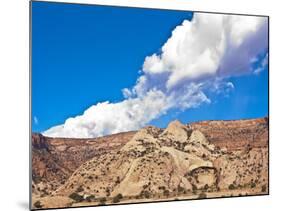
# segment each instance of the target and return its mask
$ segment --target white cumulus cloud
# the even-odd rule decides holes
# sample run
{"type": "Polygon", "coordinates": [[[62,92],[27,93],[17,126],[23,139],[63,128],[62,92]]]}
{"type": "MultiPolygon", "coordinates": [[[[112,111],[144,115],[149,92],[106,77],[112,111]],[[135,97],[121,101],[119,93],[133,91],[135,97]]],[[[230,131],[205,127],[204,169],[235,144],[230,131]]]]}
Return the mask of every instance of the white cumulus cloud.
{"type": "Polygon", "coordinates": [[[181,25],[176,27],[172,33],[172,35],[163,46],[159,55],[156,54],[146,57],[143,66],[143,70],[146,74],[153,75],[165,73],[169,75],[165,85],[167,89],[171,89],[180,82],[201,79],[206,77],[219,76],[229,76],[243,74],[251,69],[251,60],[267,48],[267,18],[262,17],[229,15],[200,13],[195,13],[192,21],[185,20],[181,25]]]}
{"type": "Polygon", "coordinates": [[[102,102],[92,106],[85,111],[82,115],[67,119],[64,124],[50,128],[50,129],[44,132],[44,135],[59,137],[95,137],[107,134],[117,133],[121,131],[129,131],[138,129],[148,123],[152,119],[156,118],[160,115],[164,114],[170,107],[165,95],[161,91],[155,90],[151,90],[143,97],[131,99],[127,99],[121,102],[117,103],[102,102]]]}
{"type": "Polygon", "coordinates": [[[198,106],[204,102],[209,102],[209,100],[201,90],[198,85],[192,84],[187,88],[185,95],[179,97],[177,92],[173,93],[169,96],[165,95],[162,91],[154,89],[150,90],[143,96],[129,98],[117,103],[103,102],[92,106],[86,110],[83,114],[66,120],[64,124],[52,127],[43,133],[44,135],[54,137],[65,137],[82,138],[97,137],[109,134],[112,134],[120,132],[136,130],[144,126],[154,119],[166,113],[170,108],[179,108],[184,109],[198,106]]]}
{"type": "MultiPolygon", "coordinates": [[[[152,120],[157,118],[164,114],[171,109],[178,109],[182,111],[191,108],[197,107],[204,103],[212,103],[207,94],[209,92],[226,95],[234,89],[234,85],[226,79],[233,76],[258,72],[252,69],[252,64],[259,56],[267,51],[267,38],[268,40],[267,18],[263,17],[245,16],[199,13],[194,13],[194,18],[190,21],[186,20],[172,31],[171,37],[167,41],[162,47],[159,54],[153,54],[145,58],[140,76],[137,80],[135,86],[131,88],[125,88],[122,90],[125,100],[115,103],[105,102],[99,103],[90,107],[81,115],[67,119],[64,124],[53,127],[42,133],[47,136],[58,137],[96,137],[126,131],[136,130],[146,125],[152,120]]],[[[263,61],[259,66],[263,68],[267,65],[267,61],[263,61]]],[[[267,55],[264,60],[268,60],[267,55]]]]}

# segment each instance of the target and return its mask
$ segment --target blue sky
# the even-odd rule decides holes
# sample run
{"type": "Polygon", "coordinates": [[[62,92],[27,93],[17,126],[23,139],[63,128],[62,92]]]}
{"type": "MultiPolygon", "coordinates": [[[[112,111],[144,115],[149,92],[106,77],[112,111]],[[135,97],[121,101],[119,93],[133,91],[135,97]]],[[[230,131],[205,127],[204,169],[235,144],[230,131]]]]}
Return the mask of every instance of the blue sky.
{"type": "MultiPolygon", "coordinates": [[[[124,99],[122,92],[123,88],[134,86],[146,56],[159,52],[161,47],[171,35],[171,31],[185,20],[191,20],[193,14],[189,12],[162,10],[155,10],[134,8],[109,7],[54,3],[32,2],[32,115],[33,119],[32,126],[33,131],[41,132],[55,125],[63,124],[67,118],[81,114],[90,106],[102,101],[118,102],[124,99]]],[[[203,104],[196,108],[188,109],[181,112],[176,109],[171,109],[164,115],[149,123],[164,128],[172,119],[178,119],[185,123],[193,121],[217,119],[234,119],[264,117],[268,115],[268,71],[266,67],[260,74],[245,74],[241,76],[230,77],[228,80],[232,82],[235,88],[227,96],[208,93],[212,103],[203,104]]]]}

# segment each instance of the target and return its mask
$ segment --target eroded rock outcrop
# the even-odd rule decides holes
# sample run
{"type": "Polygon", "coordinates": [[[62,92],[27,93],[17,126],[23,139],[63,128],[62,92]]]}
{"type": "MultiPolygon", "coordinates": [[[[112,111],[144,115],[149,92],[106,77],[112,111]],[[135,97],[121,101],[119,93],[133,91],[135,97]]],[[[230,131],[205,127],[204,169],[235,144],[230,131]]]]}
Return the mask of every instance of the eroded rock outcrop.
{"type": "Polygon", "coordinates": [[[185,125],[177,121],[171,122],[165,130],[150,126],[146,127],[136,132],[119,134],[93,140],[74,140],[45,138],[41,136],[35,136],[34,145],[35,162],[33,164],[34,180],[33,194],[42,201],[44,207],[48,207],[48,197],[65,197],[68,204],[74,205],[78,203],[105,203],[103,199],[112,200],[108,203],[117,203],[122,195],[122,200],[143,200],[175,198],[180,196],[193,197],[199,194],[223,193],[240,194],[251,191],[257,193],[263,193],[267,191],[268,173],[268,127],[266,119],[231,121],[216,121],[196,123],[185,125]],[[38,176],[42,179],[38,182],[34,179],[38,176]],[[249,137],[259,137],[249,141],[249,137]],[[47,190],[42,192],[42,188],[47,190]]]}

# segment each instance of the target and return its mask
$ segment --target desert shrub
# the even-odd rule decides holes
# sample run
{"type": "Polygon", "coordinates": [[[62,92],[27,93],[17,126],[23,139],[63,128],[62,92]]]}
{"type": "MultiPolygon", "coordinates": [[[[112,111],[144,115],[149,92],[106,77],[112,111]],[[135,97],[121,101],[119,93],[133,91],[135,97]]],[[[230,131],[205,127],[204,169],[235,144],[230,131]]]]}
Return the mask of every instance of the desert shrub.
{"type": "Polygon", "coordinates": [[[234,190],[235,188],[234,184],[230,184],[228,188],[230,190],[234,190]]]}
{"type": "Polygon", "coordinates": [[[91,195],[87,197],[86,196],[86,201],[90,202],[94,200],[95,199],[95,195],[91,195]]]}
{"type": "Polygon", "coordinates": [[[209,188],[208,184],[207,183],[204,187],[204,190],[208,190],[209,188]]]}
{"type": "Polygon", "coordinates": [[[164,196],[168,197],[170,193],[169,190],[164,190],[163,195],[164,193],[164,196]]]}
{"type": "Polygon", "coordinates": [[[146,185],[143,185],[143,189],[146,189],[148,186],[148,184],[144,184],[146,185]]]}
{"type": "Polygon", "coordinates": [[[196,185],[192,184],[192,190],[194,191],[198,190],[197,189],[196,185]]]}
{"type": "Polygon", "coordinates": [[[120,177],[118,175],[116,182],[114,183],[119,184],[120,182],[120,177]]]}
{"type": "Polygon", "coordinates": [[[106,191],[106,196],[109,196],[110,194],[110,190],[107,186],[106,191]]]}
{"type": "Polygon", "coordinates": [[[178,184],[178,188],[177,188],[179,193],[184,192],[185,189],[179,185],[178,184]]]}
{"type": "Polygon", "coordinates": [[[91,176],[92,175],[88,176],[88,179],[92,180],[94,178],[91,176]]]}
{"type": "Polygon", "coordinates": [[[164,152],[164,156],[169,156],[169,153],[168,152],[164,152]]]}
{"type": "MultiPolygon", "coordinates": [[[[190,177],[187,178],[189,182],[192,182],[192,178],[190,177]]],[[[185,174],[186,177],[188,174],[185,174]]]]}
{"type": "Polygon", "coordinates": [[[256,187],[256,183],[252,182],[251,182],[250,186],[251,188],[255,188],[256,187]]]}
{"type": "Polygon", "coordinates": [[[161,190],[165,190],[165,186],[159,186],[158,189],[161,190]]]}
{"type": "Polygon", "coordinates": [[[116,195],[113,199],[113,203],[119,203],[122,198],[123,198],[122,193],[121,195],[120,193],[116,195]]]}
{"type": "Polygon", "coordinates": [[[99,202],[100,205],[104,205],[106,201],[106,198],[104,197],[100,198],[99,200],[100,204],[99,202]]]}
{"type": "Polygon", "coordinates": [[[37,184],[41,182],[42,181],[42,177],[41,177],[38,175],[33,175],[32,178],[35,184],[37,184]]]}
{"type": "Polygon", "coordinates": [[[207,198],[207,195],[203,192],[202,192],[198,195],[198,199],[203,199],[207,198]]]}
{"type": "Polygon", "coordinates": [[[79,195],[79,194],[75,192],[71,194],[70,193],[69,198],[70,198],[77,202],[82,202],[83,200],[83,196],[79,195]]]}
{"type": "Polygon", "coordinates": [[[40,201],[37,201],[34,203],[34,207],[38,208],[42,208],[42,205],[40,201]]]}
{"type": "Polygon", "coordinates": [[[80,192],[84,191],[84,188],[81,186],[79,186],[76,191],[76,192],[80,192]]]}
{"type": "Polygon", "coordinates": [[[215,151],[219,151],[220,149],[220,147],[219,146],[215,146],[215,151]]]}
{"type": "Polygon", "coordinates": [[[140,194],[140,198],[144,198],[143,197],[148,199],[149,197],[150,199],[150,195],[149,191],[145,190],[142,190],[140,194]]]}
{"type": "Polygon", "coordinates": [[[268,186],[264,185],[262,186],[262,190],[260,191],[265,192],[267,191],[267,187],[268,186]]]}

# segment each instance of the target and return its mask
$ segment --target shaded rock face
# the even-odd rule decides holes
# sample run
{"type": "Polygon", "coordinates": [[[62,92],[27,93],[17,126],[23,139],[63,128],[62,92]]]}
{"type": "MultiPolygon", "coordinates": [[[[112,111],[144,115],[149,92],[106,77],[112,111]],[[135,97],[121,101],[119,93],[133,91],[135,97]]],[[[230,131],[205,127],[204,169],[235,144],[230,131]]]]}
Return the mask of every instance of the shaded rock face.
{"type": "Polygon", "coordinates": [[[189,172],[187,176],[192,185],[192,187],[196,187],[196,189],[202,189],[207,190],[211,188],[215,188],[216,189],[218,188],[218,184],[217,182],[218,180],[217,169],[213,167],[203,166],[201,166],[189,172]]]}
{"type": "Polygon", "coordinates": [[[118,134],[95,139],[54,139],[34,134],[34,138],[33,155],[34,163],[32,163],[33,175],[33,197],[42,201],[44,207],[50,207],[47,201],[53,197],[64,199],[70,206],[78,206],[77,201],[69,200],[69,196],[77,196],[80,203],[97,203],[105,197],[112,201],[108,203],[116,203],[116,197],[122,195],[122,200],[133,200],[164,199],[195,195],[201,193],[214,193],[222,191],[237,191],[250,189],[258,194],[267,190],[268,173],[268,128],[266,119],[227,121],[218,121],[195,123],[186,126],[177,121],[171,122],[165,130],[150,126],[146,127],[138,131],[118,134]],[[243,140],[250,137],[260,137],[255,140],[243,140]],[[237,135],[237,140],[233,138],[237,135]]]}
{"type": "Polygon", "coordinates": [[[44,150],[44,149],[48,151],[49,150],[48,145],[48,141],[47,143],[46,137],[45,137],[42,135],[38,133],[33,133],[32,136],[32,147],[33,149],[44,150]]]}

